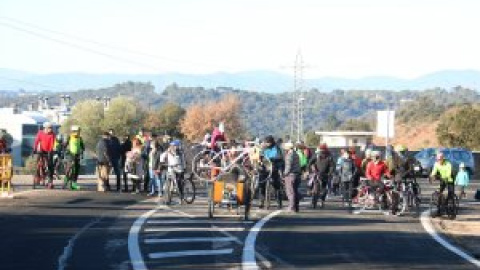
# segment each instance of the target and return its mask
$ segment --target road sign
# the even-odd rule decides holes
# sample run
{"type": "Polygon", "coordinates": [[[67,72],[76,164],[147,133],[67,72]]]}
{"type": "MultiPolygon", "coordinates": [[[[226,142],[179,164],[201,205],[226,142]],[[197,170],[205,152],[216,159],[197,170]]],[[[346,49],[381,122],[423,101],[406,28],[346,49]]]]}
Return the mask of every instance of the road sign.
{"type": "Polygon", "coordinates": [[[393,138],[394,136],[394,129],[395,111],[394,111],[388,110],[390,111],[377,111],[377,135],[378,137],[387,138],[393,138]]]}

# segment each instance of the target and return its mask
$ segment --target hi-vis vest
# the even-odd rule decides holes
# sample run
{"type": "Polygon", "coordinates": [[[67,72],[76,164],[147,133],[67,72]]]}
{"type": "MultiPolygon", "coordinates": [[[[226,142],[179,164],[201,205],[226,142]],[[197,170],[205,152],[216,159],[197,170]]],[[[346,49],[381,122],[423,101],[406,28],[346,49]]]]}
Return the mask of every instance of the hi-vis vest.
{"type": "Polygon", "coordinates": [[[80,154],[81,150],[82,151],[81,147],[82,141],[81,137],[71,135],[69,139],[68,147],[68,151],[72,154],[75,155],[80,154]]]}

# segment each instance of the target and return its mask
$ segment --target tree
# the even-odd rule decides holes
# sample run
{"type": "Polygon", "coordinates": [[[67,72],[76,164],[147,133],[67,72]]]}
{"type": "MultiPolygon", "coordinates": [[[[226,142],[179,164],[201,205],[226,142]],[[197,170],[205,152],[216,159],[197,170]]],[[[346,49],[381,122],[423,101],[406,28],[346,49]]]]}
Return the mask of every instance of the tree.
{"type": "Polygon", "coordinates": [[[449,111],[442,116],[436,130],[437,138],[442,145],[449,147],[464,147],[472,150],[475,149],[480,149],[480,128],[477,126],[480,121],[480,109],[474,107],[470,105],[460,107],[459,109],[449,111]]]}
{"type": "Polygon", "coordinates": [[[335,114],[330,114],[325,121],[325,123],[323,126],[323,128],[327,131],[331,131],[337,129],[341,123],[338,119],[335,114]]]}
{"type": "Polygon", "coordinates": [[[349,119],[341,124],[338,128],[339,130],[348,131],[371,131],[373,130],[371,125],[370,122],[369,122],[365,120],[353,119],[349,119]]]}
{"type": "Polygon", "coordinates": [[[94,100],[88,100],[77,103],[73,108],[71,116],[64,122],[61,128],[61,132],[64,134],[68,134],[72,125],[77,125],[81,127],[81,133],[85,144],[87,149],[91,151],[94,149],[97,142],[103,129],[102,125],[104,117],[104,107],[102,103],[98,101],[94,100]]]}
{"type": "Polygon", "coordinates": [[[181,122],[181,131],[189,141],[201,140],[207,132],[212,132],[213,128],[221,122],[223,122],[225,126],[225,133],[231,138],[241,137],[245,135],[245,133],[241,119],[240,113],[241,109],[241,104],[237,97],[233,95],[229,95],[218,101],[214,101],[203,104],[196,104],[187,109],[185,116],[181,122]]]}
{"type": "Polygon", "coordinates": [[[175,137],[182,137],[180,129],[180,120],[184,117],[185,113],[184,109],[178,105],[173,103],[168,103],[159,109],[148,112],[145,118],[144,123],[144,127],[156,133],[161,134],[165,133],[175,137]]]}
{"type": "Polygon", "coordinates": [[[117,97],[112,100],[108,108],[105,112],[104,117],[102,125],[103,130],[114,129],[116,134],[122,135],[127,134],[135,134],[140,129],[144,119],[145,113],[139,103],[134,100],[130,98],[124,97],[117,97]]]}
{"type": "Polygon", "coordinates": [[[309,147],[315,147],[319,145],[320,141],[320,136],[316,134],[315,133],[314,131],[310,131],[305,134],[305,144],[309,147]]]}

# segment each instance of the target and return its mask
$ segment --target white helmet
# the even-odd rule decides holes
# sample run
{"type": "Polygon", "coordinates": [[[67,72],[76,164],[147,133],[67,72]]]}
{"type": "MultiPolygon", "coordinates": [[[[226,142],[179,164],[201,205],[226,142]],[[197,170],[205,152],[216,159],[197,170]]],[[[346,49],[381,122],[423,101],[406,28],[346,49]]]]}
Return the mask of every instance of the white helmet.
{"type": "Polygon", "coordinates": [[[78,132],[80,129],[80,127],[76,125],[72,125],[74,126],[71,126],[71,131],[74,132],[78,132]]]}
{"type": "Polygon", "coordinates": [[[50,122],[44,122],[43,125],[44,128],[52,128],[52,123],[50,122]]]}

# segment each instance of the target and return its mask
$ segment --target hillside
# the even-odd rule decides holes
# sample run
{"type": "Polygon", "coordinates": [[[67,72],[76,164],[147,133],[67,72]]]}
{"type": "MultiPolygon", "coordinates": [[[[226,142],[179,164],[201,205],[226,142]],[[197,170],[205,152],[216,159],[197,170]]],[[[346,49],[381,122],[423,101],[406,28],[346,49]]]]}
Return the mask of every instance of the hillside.
{"type": "MultiPolygon", "coordinates": [[[[389,91],[367,90],[353,90],[349,91],[337,90],[327,93],[314,89],[305,92],[305,131],[337,128],[344,122],[350,119],[363,119],[374,125],[377,110],[384,110],[389,106],[396,109],[399,123],[404,123],[408,127],[421,127],[422,123],[434,121],[446,109],[457,104],[480,102],[480,96],[476,91],[460,87],[447,90],[443,89],[432,89],[421,91],[389,91]]],[[[73,101],[77,102],[86,99],[106,96],[110,97],[123,96],[131,97],[139,101],[146,109],[159,107],[169,102],[175,103],[187,108],[193,104],[220,99],[226,95],[235,95],[241,101],[242,107],[243,122],[250,134],[260,136],[271,134],[284,136],[289,133],[291,105],[291,93],[287,92],[276,94],[246,91],[232,88],[220,87],[213,89],[208,89],[201,87],[182,87],[176,84],[169,85],[160,93],[156,93],[153,83],[127,82],[106,88],[82,90],[62,93],[71,95],[73,101]]],[[[24,93],[22,97],[5,97],[0,100],[0,106],[8,106],[15,102],[24,108],[33,103],[37,103],[39,95],[24,93]]],[[[413,134],[411,129],[406,128],[404,133],[400,127],[398,134],[403,134],[407,137],[422,134],[423,130],[431,130],[431,128],[420,128],[413,134]]],[[[49,97],[52,104],[59,103],[59,94],[50,92],[41,94],[49,97]]],[[[426,139],[419,139],[419,144],[425,142],[426,139]]]]}
{"type": "MultiPolygon", "coordinates": [[[[16,91],[20,89],[37,92],[46,91],[58,92],[69,91],[74,91],[78,89],[105,88],[120,82],[129,81],[136,81],[149,82],[155,87],[155,91],[159,92],[166,87],[175,82],[183,86],[193,87],[202,86],[206,88],[214,88],[218,86],[223,86],[267,93],[280,93],[293,88],[293,79],[291,75],[268,70],[256,70],[230,73],[222,72],[207,74],[190,74],[172,73],[150,74],[124,74],[108,73],[102,74],[80,73],[61,73],[39,74],[0,68],[0,91],[16,91]]],[[[406,79],[383,76],[372,76],[354,79],[338,77],[307,78],[304,83],[308,88],[316,88],[326,92],[338,89],[351,90],[392,90],[396,91],[408,89],[413,90],[419,90],[433,88],[450,88],[460,85],[474,89],[480,89],[480,71],[472,70],[442,70],[411,79],[406,79]]]]}

